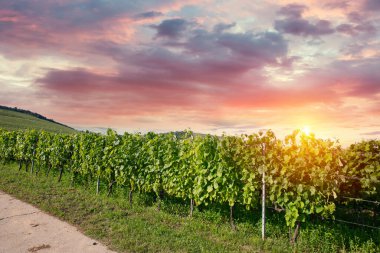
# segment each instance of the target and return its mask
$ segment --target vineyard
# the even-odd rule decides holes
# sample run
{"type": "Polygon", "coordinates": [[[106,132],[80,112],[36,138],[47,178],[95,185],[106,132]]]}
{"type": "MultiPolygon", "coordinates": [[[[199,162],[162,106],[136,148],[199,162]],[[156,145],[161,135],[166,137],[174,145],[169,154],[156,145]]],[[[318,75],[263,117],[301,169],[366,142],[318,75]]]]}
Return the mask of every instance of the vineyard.
{"type": "Polygon", "coordinates": [[[51,174],[54,170],[59,177],[55,180],[60,181],[63,174],[69,174],[73,182],[91,181],[95,185],[94,194],[100,191],[100,184],[107,184],[107,194],[111,195],[116,188],[126,188],[129,192],[129,201],[132,206],[134,192],[147,193],[154,193],[158,211],[164,198],[173,197],[186,201],[189,205],[189,215],[192,215],[194,208],[216,203],[229,206],[231,227],[235,230],[234,213],[236,206],[243,206],[247,209],[263,208],[263,225],[265,225],[265,208],[272,208],[282,213],[288,227],[294,229],[291,241],[296,242],[302,224],[317,216],[323,219],[334,219],[337,207],[355,205],[359,199],[375,204],[371,207],[365,208],[376,222],[380,196],[380,141],[371,140],[353,144],[347,148],[342,148],[338,142],[316,138],[313,134],[307,135],[297,130],[283,139],[278,139],[272,131],[260,132],[256,134],[236,136],[196,135],[189,131],[179,134],[156,134],[156,133],[119,135],[111,129],[104,135],[94,133],[60,134],[41,131],[14,131],[0,130],[0,158],[4,163],[17,162],[20,170],[24,169],[33,174],[51,174]]]}

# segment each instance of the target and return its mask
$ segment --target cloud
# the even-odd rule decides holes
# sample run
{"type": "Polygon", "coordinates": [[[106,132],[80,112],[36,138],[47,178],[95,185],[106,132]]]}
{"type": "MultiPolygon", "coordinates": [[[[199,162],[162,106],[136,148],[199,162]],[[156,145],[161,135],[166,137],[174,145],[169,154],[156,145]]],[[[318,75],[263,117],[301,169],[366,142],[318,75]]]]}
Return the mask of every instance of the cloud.
{"type": "Polygon", "coordinates": [[[308,8],[306,5],[296,4],[290,4],[281,8],[278,12],[278,14],[291,18],[297,19],[302,18],[302,16],[305,10],[309,9],[308,8]]]}
{"type": "Polygon", "coordinates": [[[356,11],[352,11],[346,14],[348,23],[343,23],[339,25],[336,27],[336,31],[345,34],[353,36],[361,35],[365,35],[369,37],[374,36],[376,36],[377,29],[370,17],[372,16],[368,15],[363,14],[365,13],[360,13],[356,11]]]}
{"type": "Polygon", "coordinates": [[[59,96],[61,102],[64,102],[66,106],[70,108],[78,106],[84,108],[91,107],[102,112],[107,111],[110,115],[129,114],[133,115],[145,112],[152,112],[162,110],[166,108],[186,106],[191,107],[194,103],[193,99],[197,94],[196,90],[192,87],[177,85],[166,82],[155,82],[151,77],[142,75],[138,78],[129,76],[117,75],[112,76],[93,73],[88,70],[82,69],[62,70],[52,69],[43,77],[36,81],[39,88],[39,94],[59,96]],[[86,101],[79,102],[85,95],[86,101]]]}
{"type": "MultiPolygon", "coordinates": [[[[76,0],[72,1],[53,1],[43,0],[39,1],[20,0],[16,1],[2,1],[1,5],[1,9],[14,11],[30,20],[32,20],[47,28],[60,28],[64,30],[68,29],[81,28],[89,29],[98,27],[98,24],[108,20],[114,20],[123,17],[132,17],[143,13],[147,9],[159,9],[159,8],[176,4],[176,2],[171,0],[155,1],[150,0],[141,2],[126,1],[120,0],[114,0],[110,3],[106,1],[98,0],[88,0],[80,1],[76,0]],[[43,21],[51,21],[47,23],[43,21]]],[[[145,15],[157,15],[160,11],[154,11],[152,12],[145,12],[145,15]]]]}
{"type": "Polygon", "coordinates": [[[368,135],[366,136],[371,135],[380,135],[380,131],[374,131],[372,132],[368,132],[360,134],[363,135],[368,135]]]}
{"type": "Polygon", "coordinates": [[[331,23],[326,20],[318,20],[315,24],[311,24],[309,21],[302,19],[295,19],[289,18],[291,19],[277,20],[275,22],[275,28],[277,31],[294,35],[303,36],[307,37],[308,36],[312,36],[317,37],[322,35],[326,35],[334,33],[334,29],[331,27],[331,23]]]}
{"type": "Polygon", "coordinates": [[[189,26],[189,22],[183,19],[175,18],[177,19],[168,19],[163,21],[158,25],[152,25],[151,27],[157,30],[156,37],[164,37],[174,39],[178,38],[187,30],[189,26]]]}
{"type": "Polygon", "coordinates": [[[380,11],[380,1],[376,0],[365,0],[364,3],[364,8],[365,10],[374,11],[380,11]]]}
{"type": "Polygon", "coordinates": [[[327,9],[332,9],[330,8],[337,9],[347,9],[350,5],[348,0],[338,0],[334,1],[329,1],[328,3],[324,4],[324,7],[327,9]]]}
{"type": "Polygon", "coordinates": [[[326,9],[347,9],[350,5],[348,0],[344,0],[330,1],[332,0],[328,1],[328,3],[325,3],[324,6],[326,9]]]}
{"type": "Polygon", "coordinates": [[[217,111],[221,108],[239,108],[260,107],[273,108],[280,107],[284,108],[329,101],[335,101],[336,97],[334,93],[327,89],[322,89],[317,86],[311,86],[300,89],[289,89],[264,86],[265,78],[258,79],[258,83],[246,84],[227,82],[223,84],[215,82],[202,83],[198,86],[196,80],[186,80],[178,81],[165,79],[161,80],[150,76],[151,72],[134,76],[124,73],[114,76],[108,76],[95,74],[83,69],[76,69],[72,70],[50,70],[46,76],[37,81],[40,88],[39,94],[59,96],[61,101],[65,101],[65,106],[70,108],[79,106],[82,97],[86,96],[86,101],[80,106],[91,107],[95,110],[106,111],[113,115],[123,114],[132,115],[138,115],[142,113],[150,113],[158,111],[181,109],[187,111],[217,111]],[[210,108],[206,109],[208,104],[210,108]]]}
{"type": "Polygon", "coordinates": [[[134,16],[135,19],[138,20],[145,19],[149,19],[158,17],[163,16],[163,13],[162,12],[154,11],[148,11],[150,12],[146,12],[140,13],[134,16]]]}
{"type": "Polygon", "coordinates": [[[49,70],[45,76],[41,78],[36,80],[36,82],[46,86],[46,88],[62,93],[82,94],[86,93],[89,94],[93,93],[104,92],[107,90],[111,90],[112,81],[113,77],[109,77],[96,74],[85,70],[86,69],[76,68],[78,69],[65,70],[61,70],[53,69],[49,70]]]}
{"type": "Polygon", "coordinates": [[[220,35],[217,41],[221,45],[241,55],[241,56],[252,57],[258,62],[258,65],[269,63],[275,63],[277,57],[284,56],[287,54],[287,43],[281,35],[277,33],[269,32],[253,34],[237,34],[227,33],[220,35]]]}
{"type": "Polygon", "coordinates": [[[220,68],[220,73],[235,73],[240,74],[252,69],[260,68],[266,65],[279,65],[287,59],[288,47],[288,42],[284,39],[282,35],[276,32],[263,32],[253,33],[249,32],[241,33],[232,33],[228,32],[224,29],[220,30],[215,28],[210,32],[206,30],[197,28],[193,30],[189,34],[187,39],[182,45],[190,55],[196,55],[206,65],[201,68],[212,69],[216,69],[220,68]]]}
{"type": "Polygon", "coordinates": [[[193,24],[187,28],[188,32],[181,35],[182,42],[173,50],[164,43],[152,45],[146,45],[140,49],[131,49],[115,43],[104,42],[94,45],[97,53],[111,57],[118,63],[118,72],[112,75],[99,74],[87,69],[77,69],[65,70],[51,69],[44,77],[37,80],[41,91],[60,95],[66,98],[72,108],[80,97],[86,94],[89,106],[103,100],[102,107],[111,102],[112,106],[108,111],[117,106],[125,108],[139,108],[139,111],[124,109],[122,113],[134,115],[178,108],[187,111],[214,111],[220,108],[286,108],[318,103],[336,103],[342,98],[335,89],[336,87],[318,83],[312,85],[288,87],[284,88],[272,86],[262,72],[262,68],[269,66],[275,66],[280,68],[295,60],[288,56],[288,43],[279,32],[245,32],[231,33],[224,29],[213,29],[209,31],[193,24]]]}
{"type": "Polygon", "coordinates": [[[71,54],[75,51],[86,51],[87,43],[101,40],[105,40],[117,42],[127,42],[133,39],[133,35],[139,24],[136,19],[140,20],[159,16],[162,12],[172,8],[180,8],[182,4],[174,0],[155,1],[151,0],[135,2],[129,1],[116,0],[111,2],[100,0],[94,0],[55,1],[43,0],[39,1],[20,0],[16,1],[0,1],[0,47],[1,53],[10,57],[22,57],[27,58],[34,55],[71,54]]]}
{"type": "MultiPolygon", "coordinates": [[[[112,103],[112,107],[139,108],[139,110],[122,110],[122,113],[134,115],[178,108],[187,111],[212,111],[221,108],[286,108],[318,103],[337,103],[345,96],[351,96],[351,92],[340,94],[338,84],[330,82],[347,71],[360,73],[360,70],[352,71],[349,66],[336,64],[330,68],[341,70],[325,75],[326,71],[317,72],[318,79],[313,74],[312,80],[324,80],[314,84],[307,79],[300,79],[295,82],[310,83],[309,85],[289,87],[280,87],[270,86],[268,78],[262,75],[261,68],[270,65],[280,66],[276,59],[283,57],[287,59],[287,43],[280,34],[270,32],[253,34],[249,33],[219,33],[198,30],[190,35],[187,42],[183,44],[183,50],[172,51],[163,47],[155,47],[138,51],[126,50],[116,44],[105,44],[97,47],[100,53],[108,54],[119,62],[119,72],[113,75],[96,74],[90,70],[83,69],[61,70],[50,70],[45,76],[37,81],[40,86],[41,93],[46,92],[56,94],[73,104],[77,104],[77,100],[85,94],[89,104],[99,104],[99,99],[103,101],[102,106],[112,103]],[[203,44],[205,48],[194,50],[192,43],[203,44]],[[194,42],[194,36],[198,41],[194,42]]],[[[353,93],[361,83],[348,86],[353,93]]],[[[361,76],[357,76],[359,83],[361,76]]]]}
{"type": "Polygon", "coordinates": [[[375,35],[375,34],[377,31],[376,27],[372,25],[373,24],[366,22],[367,23],[364,22],[360,24],[351,24],[347,23],[341,24],[336,27],[336,31],[337,31],[341,33],[353,36],[362,33],[370,35],[375,35]]]}
{"type": "Polygon", "coordinates": [[[303,5],[290,4],[281,8],[277,13],[286,17],[280,20],[275,20],[274,24],[274,28],[281,33],[285,33],[294,35],[307,37],[308,36],[317,37],[334,33],[335,31],[332,25],[329,21],[325,20],[318,19],[313,23],[303,18],[303,12],[308,8],[303,5]]]}
{"type": "Polygon", "coordinates": [[[362,21],[367,20],[367,17],[362,13],[356,12],[358,11],[352,11],[354,12],[349,12],[347,15],[348,20],[353,23],[362,23],[362,21]]]}
{"type": "Polygon", "coordinates": [[[150,76],[154,76],[155,80],[188,80],[196,82],[212,82],[216,81],[222,84],[231,80],[236,80],[236,77],[254,69],[259,69],[268,65],[281,66],[287,62],[291,62],[287,55],[288,51],[288,44],[281,34],[274,32],[244,33],[232,33],[212,30],[208,31],[193,25],[187,29],[190,31],[182,36],[180,43],[175,44],[175,50],[172,49],[173,43],[168,45],[166,41],[160,44],[150,45],[146,45],[140,49],[132,50],[114,43],[97,43],[94,49],[98,54],[107,55],[114,58],[120,65],[120,69],[129,69],[133,64],[133,69],[138,69],[144,72],[151,72],[150,76]]]}
{"type": "Polygon", "coordinates": [[[227,23],[229,24],[223,23],[219,23],[214,26],[213,30],[215,33],[219,33],[224,32],[224,31],[234,27],[236,26],[236,23],[227,23]]]}
{"type": "Polygon", "coordinates": [[[323,88],[329,88],[329,90],[333,91],[339,99],[352,98],[361,98],[368,99],[368,101],[375,100],[380,93],[380,74],[377,70],[380,63],[380,58],[368,58],[370,59],[348,60],[336,60],[323,68],[314,70],[305,77],[303,81],[317,86],[323,88]]]}
{"type": "Polygon", "coordinates": [[[380,63],[380,58],[375,58],[377,59],[372,59],[356,61],[342,62],[335,63],[336,69],[335,77],[340,79],[340,84],[342,87],[346,86],[346,90],[345,94],[349,96],[356,96],[369,98],[376,95],[380,93],[380,73],[376,70],[380,63]]]}
{"type": "Polygon", "coordinates": [[[337,26],[336,29],[338,32],[350,35],[353,35],[357,34],[356,28],[353,25],[349,24],[341,24],[337,26]]]}

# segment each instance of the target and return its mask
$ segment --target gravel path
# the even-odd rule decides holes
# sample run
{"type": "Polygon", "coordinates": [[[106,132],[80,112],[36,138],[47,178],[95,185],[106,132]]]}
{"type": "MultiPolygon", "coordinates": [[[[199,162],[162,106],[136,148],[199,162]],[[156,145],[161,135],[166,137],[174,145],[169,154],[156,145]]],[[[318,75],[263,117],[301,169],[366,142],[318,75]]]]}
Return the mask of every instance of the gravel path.
{"type": "Polygon", "coordinates": [[[51,216],[28,204],[16,199],[11,196],[0,191],[0,253],[27,253],[31,252],[46,253],[77,253],[91,253],[109,253],[114,252],[109,250],[102,244],[84,235],[74,227],[56,218],[51,216]]]}

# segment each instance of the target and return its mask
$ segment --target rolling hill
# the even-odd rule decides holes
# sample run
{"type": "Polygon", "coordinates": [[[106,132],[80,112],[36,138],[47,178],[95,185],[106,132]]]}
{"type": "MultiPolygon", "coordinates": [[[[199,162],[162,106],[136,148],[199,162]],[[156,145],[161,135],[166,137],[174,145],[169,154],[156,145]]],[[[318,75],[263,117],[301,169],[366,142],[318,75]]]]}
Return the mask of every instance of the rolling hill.
{"type": "Polygon", "coordinates": [[[11,130],[28,129],[35,129],[39,130],[42,129],[46,131],[52,132],[67,133],[73,133],[77,131],[72,128],[45,117],[39,114],[29,111],[21,109],[16,108],[12,108],[4,106],[0,106],[0,128],[11,130]]]}

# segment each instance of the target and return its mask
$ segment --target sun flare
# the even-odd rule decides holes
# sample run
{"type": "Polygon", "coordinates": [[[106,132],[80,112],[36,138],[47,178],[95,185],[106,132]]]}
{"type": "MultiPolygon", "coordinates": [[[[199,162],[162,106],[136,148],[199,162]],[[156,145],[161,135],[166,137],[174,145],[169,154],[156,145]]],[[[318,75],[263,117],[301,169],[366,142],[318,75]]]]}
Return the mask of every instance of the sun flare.
{"type": "Polygon", "coordinates": [[[303,133],[307,135],[310,135],[311,131],[309,126],[305,126],[301,129],[302,133],[303,133]]]}

